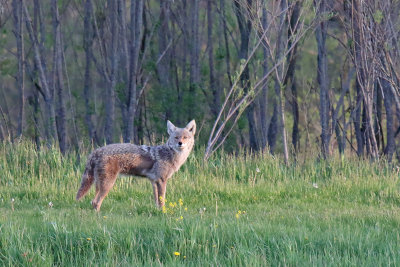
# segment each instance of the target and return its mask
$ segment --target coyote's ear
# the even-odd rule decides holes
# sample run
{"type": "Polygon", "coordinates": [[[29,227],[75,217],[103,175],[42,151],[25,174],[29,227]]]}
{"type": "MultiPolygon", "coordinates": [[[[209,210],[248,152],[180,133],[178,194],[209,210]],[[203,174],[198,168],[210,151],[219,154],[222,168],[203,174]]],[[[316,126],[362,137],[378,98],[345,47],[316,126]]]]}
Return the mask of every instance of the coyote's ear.
{"type": "Polygon", "coordinates": [[[170,136],[176,129],[176,128],[168,119],[167,123],[167,127],[168,133],[170,136]]]}
{"type": "Polygon", "coordinates": [[[196,130],[196,125],[195,120],[193,120],[189,122],[185,128],[186,129],[190,132],[191,132],[194,137],[196,130]]]}

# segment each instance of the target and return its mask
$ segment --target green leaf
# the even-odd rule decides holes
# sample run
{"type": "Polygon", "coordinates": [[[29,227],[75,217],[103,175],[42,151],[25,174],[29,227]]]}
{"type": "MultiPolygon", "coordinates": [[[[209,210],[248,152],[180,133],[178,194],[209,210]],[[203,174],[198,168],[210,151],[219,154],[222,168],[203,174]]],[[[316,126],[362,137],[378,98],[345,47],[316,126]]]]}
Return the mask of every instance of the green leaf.
{"type": "Polygon", "coordinates": [[[376,10],[373,15],[373,17],[376,23],[379,24],[380,24],[383,18],[383,12],[380,10],[376,10]]]}

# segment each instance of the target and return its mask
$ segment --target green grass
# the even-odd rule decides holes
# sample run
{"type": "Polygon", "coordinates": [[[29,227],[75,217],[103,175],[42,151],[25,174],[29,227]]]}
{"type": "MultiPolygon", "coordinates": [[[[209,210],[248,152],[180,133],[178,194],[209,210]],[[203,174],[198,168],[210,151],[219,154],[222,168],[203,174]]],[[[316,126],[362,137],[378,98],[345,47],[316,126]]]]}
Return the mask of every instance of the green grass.
{"type": "Polygon", "coordinates": [[[93,189],[80,203],[74,200],[88,151],[81,151],[79,160],[77,155],[72,153],[62,158],[56,149],[35,150],[34,145],[28,142],[18,144],[0,143],[0,266],[160,266],[300,266],[396,266],[400,261],[400,189],[398,169],[384,162],[372,162],[353,159],[333,159],[328,162],[311,160],[287,167],[280,160],[268,155],[232,157],[224,154],[216,155],[207,163],[203,163],[201,151],[191,155],[188,161],[169,182],[167,188],[167,209],[165,214],[153,206],[151,185],[147,180],[121,176],[105,200],[100,213],[93,212],[90,202],[94,194],[93,189]]]}

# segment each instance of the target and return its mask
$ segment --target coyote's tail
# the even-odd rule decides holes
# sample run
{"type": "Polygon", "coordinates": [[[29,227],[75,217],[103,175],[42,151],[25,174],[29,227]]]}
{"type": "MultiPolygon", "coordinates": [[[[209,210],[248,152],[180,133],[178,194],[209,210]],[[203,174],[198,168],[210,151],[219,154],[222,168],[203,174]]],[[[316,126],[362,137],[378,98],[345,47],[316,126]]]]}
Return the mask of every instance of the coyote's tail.
{"type": "Polygon", "coordinates": [[[87,193],[91,186],[94,180],[94,167],[94,163],[92,160],[92,158],[90,158],[87,162],[84,173],[83,172],[82,179],[80,188],[78,191],[76,196],[76,200],[79,200],[87,193]]]}

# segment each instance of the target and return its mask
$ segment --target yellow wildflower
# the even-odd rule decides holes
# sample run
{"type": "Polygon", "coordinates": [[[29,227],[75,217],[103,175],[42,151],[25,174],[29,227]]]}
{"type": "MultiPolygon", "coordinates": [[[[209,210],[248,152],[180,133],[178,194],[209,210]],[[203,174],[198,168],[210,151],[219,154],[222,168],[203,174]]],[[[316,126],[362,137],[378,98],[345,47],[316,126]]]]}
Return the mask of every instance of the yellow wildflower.
{"type": "Polygon", "coordinates": [[[174,252],[175,257],[176,256],[179,256],[180,254],[180,253],[176,251],[177,252],[174,252]]]}
{"type": "Polygon", "coordinates": [[[180,197],[179,201],[178,201],[180,206],[181,206],[183,205],[183,201],[180,197]]]}
{"type": "Polygon", "coordinates": [[[91,238],[89,237],[88,236],[87,241],[91,241],[91,238]]]}

